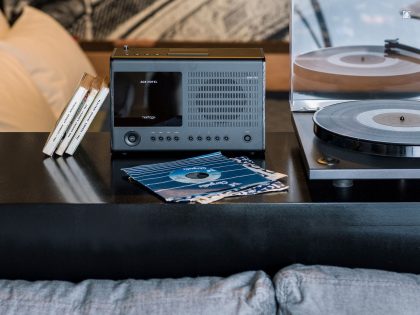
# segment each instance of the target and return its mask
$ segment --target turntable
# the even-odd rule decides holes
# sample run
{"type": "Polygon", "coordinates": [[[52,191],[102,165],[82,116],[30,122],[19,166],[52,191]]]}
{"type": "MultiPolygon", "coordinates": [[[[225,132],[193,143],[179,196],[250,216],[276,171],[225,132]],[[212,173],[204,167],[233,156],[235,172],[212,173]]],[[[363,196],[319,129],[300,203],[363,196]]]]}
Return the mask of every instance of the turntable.
{"type": "Polygon", "coordinates": [[[290,100],[293,121],[309,180],[332,180],[336,187],[351,187],[354,180],[420,179],[420,21],[411,17],[410,6],[414,1],[391,0],[386,2],[363,0],[357,0],[347,3],[336,0],[293,0],[292,5],[291,30],[291,67],[292,71],[290,100]]]}

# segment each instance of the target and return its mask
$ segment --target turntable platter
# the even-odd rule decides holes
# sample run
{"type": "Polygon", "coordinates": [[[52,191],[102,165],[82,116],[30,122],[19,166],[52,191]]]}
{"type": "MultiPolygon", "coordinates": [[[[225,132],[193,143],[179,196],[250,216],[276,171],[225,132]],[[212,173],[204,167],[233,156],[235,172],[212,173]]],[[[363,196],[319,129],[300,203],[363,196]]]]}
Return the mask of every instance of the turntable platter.
{"type": "Polygon", "coordinates": [[[349,46],[347,47],[336,47],[323,49],[303,54],[297,57],[294,63],[294,75],[293,82],[295,90],[308,91],[339,92],[361,92],[370,91],[411,92],[420,90],[420,60],[399,55],[393,55],[389,56],[385,54],[383,46],[349,46]]]}
{"type": "Polygon", "coordinates": [[[412,101],[386,100],[369,100],[365,101],[359,101],[339,103],[325,107],[316,112],[313,117],[315,134],[321,139],[330,143],[357,151],[375,155],[413,157],[420,157],[420,102],[412,101]]]}

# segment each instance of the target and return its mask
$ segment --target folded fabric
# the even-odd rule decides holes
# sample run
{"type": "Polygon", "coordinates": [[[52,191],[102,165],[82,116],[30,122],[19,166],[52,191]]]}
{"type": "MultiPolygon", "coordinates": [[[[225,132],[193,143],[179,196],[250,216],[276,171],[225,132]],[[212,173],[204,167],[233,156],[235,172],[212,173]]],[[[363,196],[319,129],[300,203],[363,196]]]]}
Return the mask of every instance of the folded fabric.
{"type": "Polygon", "coordinates": [[[118,281],[102,280],[89,280],[76,284],[58,281],[42,281],[34,282],[1,280],[0,285],[0,314],[39,315],[57,314],[64,315],[90,314],[113,315],[121,314],[126,315],[134,314],[173,315],[210,315],[221,314],[250,315],[275,314],[276,307],[272,282],[264,272],[254,271],[234,275],[227,278],[209,277],[175,279],[133,280],[118,281]]]}
{"type": "Polygon", "coordinates": [[[279,307],[278,315],[318,315],[332,314],[336,315],[345,314],[372,315],[395,314],[413,315],[420,313],[420,276],[409,274],[400,274],[392,272],[364,269],[353,269],[336,267],[293,265],[282,270],[275,276],[274,281],[276,296],[279,307]]]}

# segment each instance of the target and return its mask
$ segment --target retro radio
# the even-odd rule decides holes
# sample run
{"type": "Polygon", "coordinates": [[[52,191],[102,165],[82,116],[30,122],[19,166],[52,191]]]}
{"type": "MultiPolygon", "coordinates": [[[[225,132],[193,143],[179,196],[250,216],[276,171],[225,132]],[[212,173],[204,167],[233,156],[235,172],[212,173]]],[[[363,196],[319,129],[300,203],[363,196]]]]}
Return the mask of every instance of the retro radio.
{"type": "Polygon", "coordinates": [[[262,151],[265,146],[265,125],[264,118],[265,96],[265,59],[262,49],[247,48],[235,49],[178,49],[156,48],[131,48],[125,46],[114,50],[111,60],[111,94],[112,150],[117,151],[225,150],[239,150],[262,151]]]}

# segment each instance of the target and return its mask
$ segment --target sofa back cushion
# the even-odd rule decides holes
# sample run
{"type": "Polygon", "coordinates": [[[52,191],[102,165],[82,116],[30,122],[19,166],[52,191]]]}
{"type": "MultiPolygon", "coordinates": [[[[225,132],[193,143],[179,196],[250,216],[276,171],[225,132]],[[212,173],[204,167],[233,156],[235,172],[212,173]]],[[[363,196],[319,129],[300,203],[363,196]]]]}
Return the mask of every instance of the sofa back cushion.
{"type": "Polygon", "coordinates": [[[4,37],[7,33],[9,30],[9,25],[7,20],[2,11],[0,9],[0,38],[4,37]]]}
{"type": "Polygon", "coordinates": [[[0,67],[1,71],[0,80],[0,131],[51,131],[55,123],[55,118],[51,110],[46,101],[35,85],[28,73],[16,58],[6,53],[0,51],[0,67]]]}
{"type": "Polygon", "coordinates": [[[51,17],[44,13],[34,8],[27,6],[24,9],[22,14],[3,38],[0,38],[0,50],[14,56],[24,67],[28,72],[39,89],[46,99],[56,117],[58,117],[73,93],[76,86],[82,74],[85,72],[95,75],[95,71],[85,55],[76,42],[65,30],[62,26],[51,17]]]}
{"type": "Polygon", "coordinates": [[[212,277],[154,280],[137,280],[113,281],[107,280],[87,280],[78,284],[56,281],[45,281],[33,282],[0,280],[0,313],[25,315],[30,314],[88,314],[115,315],[148,314],[161,315],[165,314],[178,315],[213,315],[217,314],[230,315],[252,314],[257,315],[261,314],[274,315],[276,308],[272,282],[264,272],[247,272],[224,278],[212,277]]]}
{"type": "Polygon", "coordinates": [[[420,276],[409,274],[401,274],[385,271],[362,269],[355,269],[321,266],[313,266],[293,265],[282,270],[275,276],[274,281],[276,296],[279,307],[278,315],[319,315],[332,314],[336,315],[347,314],[369,315],[400,314],[409,315],[420,314],[420,276]]]}

